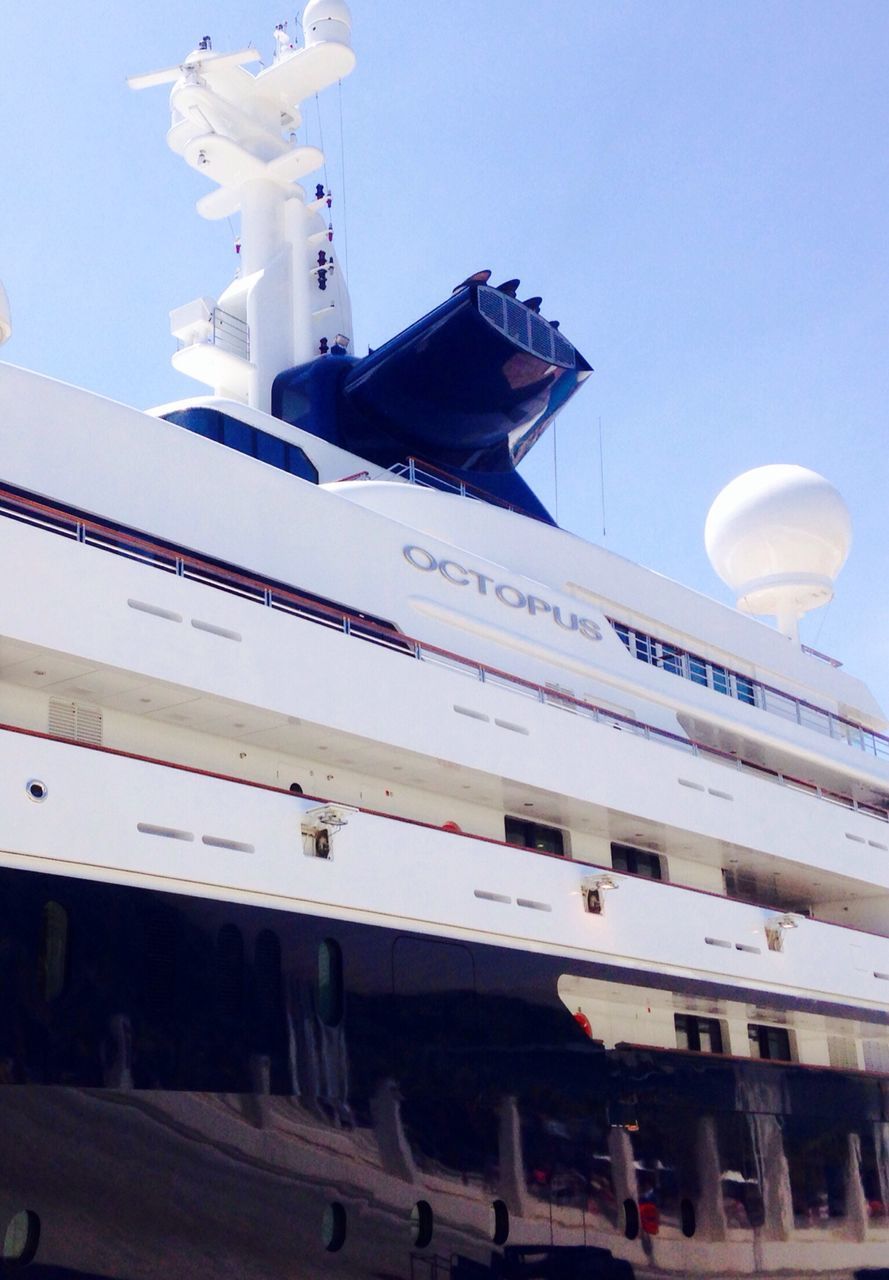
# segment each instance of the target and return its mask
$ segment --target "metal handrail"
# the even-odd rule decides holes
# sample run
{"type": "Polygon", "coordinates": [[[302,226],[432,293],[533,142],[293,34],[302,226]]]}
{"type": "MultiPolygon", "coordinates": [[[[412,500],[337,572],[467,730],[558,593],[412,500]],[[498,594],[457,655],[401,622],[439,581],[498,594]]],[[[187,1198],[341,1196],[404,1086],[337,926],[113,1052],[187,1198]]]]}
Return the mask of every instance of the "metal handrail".
{"type": "Polygon", "coordinates": [[[212,312],[212,344],[250,361],[250,331],[246,322],[216,306],[212,312]]]}
{"type": "Polygon", "coordinates": [[[435,465],[412,456],[403,463],[395,464],[387,470],[391,474],[405,479],[412,484],[451,493],[511,511],[531,519],[539,520],[540,517],[517,506],[435,465]]]}
{"type": "Polygon", "coordinates": [[[833,791],[726,751],[604,708],[574,695],[404,634],[393,626],[384,625],[289,588],[144,537],[21,494],[0,488],[0,515],[19,520],[127,558],[135,558],[148,565],[336,629],[419,660],[443,663],[452,669],[465,671],[482,683],[495,683],[527,694],[543,704],[559,707],[612,727],[762,776],[810,795],[889,822],[889,807],[864,804],[849,794],[833,791]]]}

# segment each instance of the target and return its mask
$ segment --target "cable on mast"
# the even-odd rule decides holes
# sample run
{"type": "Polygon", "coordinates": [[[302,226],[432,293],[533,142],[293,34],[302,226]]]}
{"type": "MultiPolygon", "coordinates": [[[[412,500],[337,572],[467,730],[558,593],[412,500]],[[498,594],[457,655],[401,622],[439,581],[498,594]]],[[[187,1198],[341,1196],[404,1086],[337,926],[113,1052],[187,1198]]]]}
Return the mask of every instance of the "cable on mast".
{"type": "Polygon", "coordinates": [[[558,471],[557,437],[558,419],[553,423],[552,430],[553,452],[554,488],[554,512],[556,521],[558,524],[559,516],[559,494],[558,471]]]}
{"type": "Polygon", "coordinates": [[[348,219],[347,214],[346,191],[345,159],[342,84],[342,80],[338,80],[338,89],[340,144],[341,193],[342,207],[343,252],[347,276],[349,269],[348,238],[348,219]]]}
{"type": "Polygon", "coordinates": [[[604,540],[607,536],[606,527],[605,484],[604,453],[602,421],[601,414],[598,419],[599,449],[600,473],[600,490],[602,517],[602,534],[604,540]]]}

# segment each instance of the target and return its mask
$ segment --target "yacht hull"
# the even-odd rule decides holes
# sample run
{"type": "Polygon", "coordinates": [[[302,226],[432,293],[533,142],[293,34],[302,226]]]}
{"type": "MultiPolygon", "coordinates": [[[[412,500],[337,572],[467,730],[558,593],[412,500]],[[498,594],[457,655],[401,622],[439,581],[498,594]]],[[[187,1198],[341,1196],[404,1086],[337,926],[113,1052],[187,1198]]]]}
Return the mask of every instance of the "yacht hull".
{"type": "MultiPolygon", "coordinates": [[[[877,1076],[624,1046],[607,1049],[590,1038],[558,996],[557,982],[567,964],[554,957],[220,900],[6,868],[0,874],[0,949],[4,993],[0,1049],[0,1213],[6,1225],[27,1216],[37,1232],[29,1273],[42,1278],[315,1277],[598,1277],[786,1274],[848,1276],[883,1263],[889,1251],[885,1204],[889,1092],[877,1076]]],[[[601,977],[603,966],[570,964],[572,972],[601,977]]]]}

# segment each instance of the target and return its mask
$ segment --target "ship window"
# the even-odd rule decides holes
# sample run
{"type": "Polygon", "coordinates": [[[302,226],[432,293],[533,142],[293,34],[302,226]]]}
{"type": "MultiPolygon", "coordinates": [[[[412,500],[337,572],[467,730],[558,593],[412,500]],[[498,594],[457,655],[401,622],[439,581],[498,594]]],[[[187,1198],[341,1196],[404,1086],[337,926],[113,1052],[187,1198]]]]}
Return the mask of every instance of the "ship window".
{"type": "Polygon", "coordinates": [[[719,1021],[715,1019],[675,1013],[674,1019],[677,1047],[684,1050],[718,1054],[723,1052],[722,1030],[719,1021]]]}
{"type": "Polygon", "coordinates": [[[31,1262],[36,1255],[40,1237],[40,1220],[37,1214],[30,1210],[21,1210],[11,1218],[5,1231],[2,1256],[4,1261],[24,1266],[31,1262]]]}
{"type": "Polygon", "coordinates": [[[559,829],[510,816],[505,816],[505,840],[509,844],[565,857],[564,833],[559,829]]]}
{"type": "Polygon", "coordinates": [[[331,939],[325,939],[320,944],[318,954],[318,1014],[326,1026],[337,1026],[341,1020],[343,1011],[343,976],[341,948],[337,942],[331,939]]]}
{"type": "Polygon", "coordinates": [[[734,678],[737,698],[742,701],[750,705],[756,705],[754,682],[746,677],[735,674],[734,678]]]}
{"type": "Polygon", "coordinates": [[[255,457],[268,464],[317,484],[319,479],[318,471],[301,448],[287,443],[279,437],[251,426],[218,410],[201,405],[164,414],[164,419],[249,456],[255,457]]]}
{"type": "Polygon", "coordinates": [[[696,1214],[694,1202],[689,1197],[683,1197],[680,1202],[680,1225],[683,1236],[687,1238],[694,1237],[696,1230],[696,1214]]]}
{"type": "Polygon", "coordinates": [[[714,665],[711,666],[713,688],[718,692],[726,695],[730,693],[729,682],[729,675],[725,668],[714,665]]]}
{"type": "Polygon", "coordinates": [[[345,1208],[340,1202],[332,1202],[325,1207],[322,1222],[322,1243],[325,1250],[329,1252],[335,1252],[341,1250],[345,1242],[347,1222],[345,1208]]]}
{"type": "Polygon", "coordinates": [[[216,969],[217,989],[220,1013],[226,1019],[239,1019],[242,1012],[245,972],[243,939],[240,930],[234,924],[225,924],[219,930],[216,942],[216,969]]]}
{"type": "Polygon", "coordinates": [[[505,1244],[509,1236],[510,1227],[509,1212],[507,1205],[502,1199],[495,1199],[492,1204],[492,1242],[499,1247],[505,1244]]]}
{"type": "Polygon", "coordinates": [[[236,419],[224,417],[222,441],[226,446],[251,456],[254,452],[255,431],[246,424],[236,419]]]}
{"type": "Polygon", "coordinates": [[[166,415],[167,420],[186,427],[194,433],[217,442],[222,442],[224,418],[218,411],[197,408],[183,411],[179,411],[166,415]]]}
{"type": "Polygon", "coordinates": [[[659,646],[660,649],[659,662],[663,669],[674,674],[681,674],[681,658],[682,654],[680,650],[671,645],[661,643],[659,646]]]}
{"type": "Polygon", "coordinates": [[[287,445],[287,469],[290,473],[316,484],[319,482],[319,474],[316,468],[302,449],[294,445],[287,445]]]}
{"type": "Polygon", "coordinates": [[[655,880],[661,880],[665,878],[662,858],[659,854],[620,843],[611,843],[612,866],[614,870],[655,880]]]}
{"type": "Polygon", "coordinates": [[[755,1024],[748,1024],[748,1033],[750,1044],[751,1056],[763,1059],[786,1061],[792,1060],[789,1032],[785,1028],[755,1024]]]}
{"type": "Polygon", "coordinates": [[[434,1224],[433,1210],[428,1202],[420,1199],[414,1206],[411,1215],[411,1225],[415,1247],[422,1249],[427,1247],[431,1242],[433,1234],[434,1224]]]}
{"type": "Polygon", "coordinates": [[[262,432],[256,432],[256,455],[259,460],[282,469],[287,469],[286,460],[287,443],[278,437],[262,432]]]}
{"type": "Polygon", "coordinates": [[[271,930],[264,929],[257,936],[255,948],[255,987],[257,1048],[262,1052],[271,1052],[278,1043],[283,1011],[281,963],[281,952],[279,940],[271,930]]]}
{"type": "Polygon", "coordinates": [[[43,997],[48,1003],[60,995],[65,985],[67,966],[68,938],[68,917],[66,909],[55,901],[49,901],[43,907],[40,970],[40,984],[43,997]]]}
{"type": "Polygon", "coordinates": [[[704,686],[708,685],[707,663],[702,659],[690,654],[688,659],[689,675],[690,679],[694,682],[704,686]]]}
{"type": "Polygon", "coordinates": [[[654,645],[650,640],[648,636],[641,633],[635,633],[636,658],[649,663],[653,662],[654,645]]]}
{"type": "Polygon", "coordinates": [[[630,652],[638,659],[689,679],[693,682],[728,696],[732,696],[750,705],[756,705],[756,685],[753,680],[678,647],[631,628],[626,624],[610,620],[615,631],[630,652]]]}

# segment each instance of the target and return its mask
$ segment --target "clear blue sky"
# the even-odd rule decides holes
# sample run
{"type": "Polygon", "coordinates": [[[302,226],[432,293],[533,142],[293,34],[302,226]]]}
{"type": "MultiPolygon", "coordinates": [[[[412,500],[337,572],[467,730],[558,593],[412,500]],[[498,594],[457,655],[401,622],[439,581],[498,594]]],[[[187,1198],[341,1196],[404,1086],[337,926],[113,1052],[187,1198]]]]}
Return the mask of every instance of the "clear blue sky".
{"type": "MultiPolygon", "coordinates": [[[[603,539],[597,425],[604,423],[606,546],[722,600],[729,600],[703,550],[703,521],[715,493],[741,470],[777,460],[813,467],[838,486],[851,508],[856,539],[833,604],[806,623],[803,637],[865,677],[889,709],[889,460],[889,2],[885,0],[455,0],[352,0],[358,68],[342,89],[343,152],[336,90],[321,102],[341,258],[346,245],[359,351],[381,342],[443,299],[471,270],[490,266],[498,280],[517,274],[597,370],[557,425],[559,522],[594,540],[603,539]]],[[[229,226],[203,222],[192,210],[205,185],[165,148],[166,90],[129,93],[124,76],[177,62],[207,33],[222,50],[254,43],[270,58],[274,23],[296,15],[266,0],[157,0],[149,5],[5,1],[5,67],[0,86],[0,273],[10,294],[16,331],[4,357],[143,406],[199,391],[169,367],[168,309],[227,284],[233,267],[229,226]]],[[[551,507],[555,491],[552,441],[543,439],[524,472],[551,507]]],[[[309,112],[310,139],[318,140],[318,120],[309,112]]]]}

